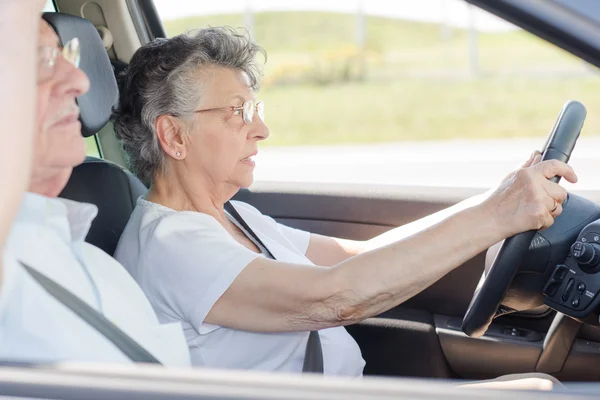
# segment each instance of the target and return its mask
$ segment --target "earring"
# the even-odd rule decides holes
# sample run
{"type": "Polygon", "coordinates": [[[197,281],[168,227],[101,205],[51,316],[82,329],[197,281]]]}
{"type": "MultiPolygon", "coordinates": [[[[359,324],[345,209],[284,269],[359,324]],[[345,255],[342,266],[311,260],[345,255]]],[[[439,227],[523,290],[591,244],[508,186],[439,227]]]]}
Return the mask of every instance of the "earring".
{"type": "Polygon", "coordinates": [[[176,152],[176,156],[179,157],[181,156],[181,152],[177,151],[179,152],[176,152]]]}

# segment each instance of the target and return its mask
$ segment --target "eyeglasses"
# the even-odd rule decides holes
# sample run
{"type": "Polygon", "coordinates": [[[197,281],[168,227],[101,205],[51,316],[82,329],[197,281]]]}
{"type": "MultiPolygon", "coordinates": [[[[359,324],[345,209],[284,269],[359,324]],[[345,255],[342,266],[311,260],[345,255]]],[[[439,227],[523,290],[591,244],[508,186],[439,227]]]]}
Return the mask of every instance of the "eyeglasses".
{"type": "Polygon", "coordinates": [[[264,121],[264,102],[260,101],[256,102],[256,103],[252,100],[248,100],[241,105],[243,106],[234,106],[228,107],[197,110],[193,111],[197,113],[212,111],[232,111],[234,115],[242,115],[243,120],[246,124],[250,124],[253,122],[253,118],[256,112],[258,114],[262,121],[264,121]]]}
{"type": "Polygon", "coordinates": [[[80,49],[80,44],[78,38],[72,38],[71,40],[67,41],[62,48],[58,48],[50,46],[44,46],[39,48],[38,71],[38,82],[44,82],[50,80],[54,74],[58,56],[60,55],[68,62],[77,68],[79,67],[81,50],[80,49]]]}

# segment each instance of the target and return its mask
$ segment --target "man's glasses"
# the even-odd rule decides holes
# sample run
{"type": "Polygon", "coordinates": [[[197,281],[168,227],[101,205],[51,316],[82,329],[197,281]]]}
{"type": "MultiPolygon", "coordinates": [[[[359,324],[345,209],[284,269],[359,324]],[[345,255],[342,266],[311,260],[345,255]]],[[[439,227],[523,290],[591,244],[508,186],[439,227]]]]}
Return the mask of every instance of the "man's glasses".
{"type": "Polygon", "coordinates": [[[58,48],[50,46],[44,46],[39,48],[38,71],[38,82],[44,82],[50,80],[53,76],[55,72],[58,56],[60,55],[68,62],[77,68],[79,67],[80,59],[80,44],[78,38],[72,38],[71,40],[67,41],[62,48],[58,48]]]}
{"type": "Polygon", "coordinates": [[[247,124],[251,124],[253,121],[254,114],[258,114],[262,121],[264,121],[264,102],[260,101],[256,102],[256,104],[253,100],[249,100],[244,102],[242,106],[236,106],[217,108],[198,110],[193,111],[197,113],[212,111],[231,111],[235,115],[242,115],[243,121],[247,124]]]}

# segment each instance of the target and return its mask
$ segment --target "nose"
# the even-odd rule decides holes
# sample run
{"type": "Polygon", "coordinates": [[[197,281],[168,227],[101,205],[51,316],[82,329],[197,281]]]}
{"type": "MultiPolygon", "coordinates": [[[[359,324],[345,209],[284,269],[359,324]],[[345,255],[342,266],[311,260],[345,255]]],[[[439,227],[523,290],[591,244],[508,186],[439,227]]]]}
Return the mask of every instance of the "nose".
{"type": "Polygon", "coordinates": [[[252,126],[250,133],[251,138],[255,139],[259,141],[267,139],[270,135],[269,129],[264,122],[257,113],[253,119],[252,126]]]}
{"type": "Polygon", "coordinates": [[[59,60],[56,66],[59,70],[57,72],[57,87],[59,95],[77,97],[87,93],[90,87],[90,82],[86,74],[81,69],[70,63],[63,58],[59,56],[59,60]]]}

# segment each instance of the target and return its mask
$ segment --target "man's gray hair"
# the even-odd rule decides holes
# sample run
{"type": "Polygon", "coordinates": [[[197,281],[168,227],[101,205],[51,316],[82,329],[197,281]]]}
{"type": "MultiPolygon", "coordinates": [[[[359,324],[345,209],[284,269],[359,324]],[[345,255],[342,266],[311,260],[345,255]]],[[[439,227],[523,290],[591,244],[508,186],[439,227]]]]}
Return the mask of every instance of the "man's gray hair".
{"type": "Polygon", "coordinates": [[[201,29],[167,39],[157,39],[139,48],[133,56],[125,72],[118,77],[120,95],[118,103],[113,110],[112,119],[117,137],[121,141],[129,169],[148,186],[157,173],[165,169],[165,155],[158,141],[155,129],[157,118],[163,115],[172,115],[186,121],[190,119],[202,96],[202,90],[198,88],[198,70],[207,67],[224,67],[241,71],[246,74],[251,88],[256,91],[259,87],[262,71],[256,59],[259,52],[266,58],[265,50],[249,38],[247,34],[239,34],[231,27],[219,27],[201,29]]]}

